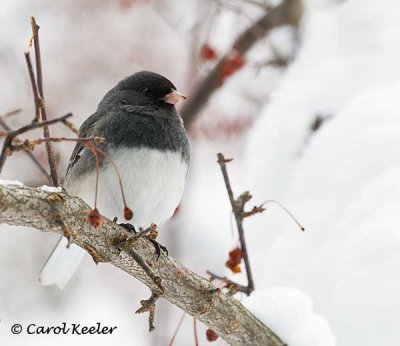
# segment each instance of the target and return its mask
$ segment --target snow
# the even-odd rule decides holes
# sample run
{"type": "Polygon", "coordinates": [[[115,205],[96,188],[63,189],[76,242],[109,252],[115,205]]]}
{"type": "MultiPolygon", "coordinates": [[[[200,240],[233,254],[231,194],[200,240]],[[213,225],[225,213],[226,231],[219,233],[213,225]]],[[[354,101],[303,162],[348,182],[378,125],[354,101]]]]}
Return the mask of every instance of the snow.
{"type": "Polygon", "coordinates": [[[243,301],[244,305],[258,318],[272,329],[281,339],[285,343],[292,346],[336,346],[336,341],[327,321],[313,311],[313,304],[311,299],[295,288],[285,287],[272,287],[267,289],[257,289],[250,297],[246,297],[243,301]]]}
{"type": "Polygon", "coordinates": [[[399,301],[396,295],[400,286],[400,280],[396,274],[400,269],[398,218],[400,187],[398,183],[400,146],[400,120],[399,116],[400,68],[394,61],[400,58],[398,47],[394,42],[395,33],[400,31],[400,26],[390,13],[400,10],[400,3],[386,0],[378,6],[372,1],[349,1],[340,6],[311,8],[304,23],[304,39],[299,55],[271,97],[270,102],[249,135],[250,142],[247,151],[246,177],[252,191],[262,199],[267,196],[278,200],[288,207],[306,227],[306,232],[300,235],[286,217],[271,210],[267,216],[254,218],[248,222],[248,238],[255,264],[255,280],[259,285],[288,286],[299,289],[312,299],[316,310],[329,324],[340,345],[384,345],[400,343],[400,337],[396,325],[400,324],[399,301]],[[311,133],[310,126],[316,115],[330,116],[316,133],[311,133]],[[262,248],[257,246],[261,240],[266,245],[262,248]]]}
{"type": "Polygon", "coordinates": [[[42,185],[40,188],[40,190],[51,193],[53,192],[58,193],[62,192],[62,187],[58,187],[42,185]]]}
{"type": "Polygon", "coordinates": [[[0,179],[0,185],[5,185],[5,186],[9,185],[24,186],[24,184],[22,182],[14,180],[6,180],[0,179]]]}

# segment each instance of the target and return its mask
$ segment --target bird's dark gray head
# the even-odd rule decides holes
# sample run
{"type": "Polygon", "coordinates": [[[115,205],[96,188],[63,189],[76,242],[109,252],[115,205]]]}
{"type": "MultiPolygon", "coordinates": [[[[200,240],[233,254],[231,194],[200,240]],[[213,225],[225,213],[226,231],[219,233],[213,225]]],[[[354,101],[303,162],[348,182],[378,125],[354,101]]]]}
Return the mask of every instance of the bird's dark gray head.
{"type": "Polygon", "coordinates": [[[153,72],[146,71],[142,71],[131,75],[127,77],[118,83],[117,88],[121,90],[131,90],[142,93],[146,95],[150,95],[159,98],[163,97],[171,91],[176,89],[172,82],[163,76],[153,72]]]}
{"type": "Polygon", "coordinates": [[[178,102],[187,98],[177,92],[176,88],[173,83],[163,76],[153,72],[145,71],[141,71],[130,76],[124,79],[117,84],[116,89],[125,94],[130,93],[134,94],[138,100],[148,103],[158,103],[162,102],[175,105],[178,102]]]}

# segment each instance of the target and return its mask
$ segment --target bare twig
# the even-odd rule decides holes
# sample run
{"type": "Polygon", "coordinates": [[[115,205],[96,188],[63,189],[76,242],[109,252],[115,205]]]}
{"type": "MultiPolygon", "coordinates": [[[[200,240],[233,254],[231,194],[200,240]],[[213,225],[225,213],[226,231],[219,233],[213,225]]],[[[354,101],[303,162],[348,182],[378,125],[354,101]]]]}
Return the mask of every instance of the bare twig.
{"type": "MultiPolygon", "coordinates": [[[[40,27],[41,26],[37,25],[36,20],[34,16],[30,16],[31,21],[32,37],[35,49],[35,57],[36,67],[37,83],[38,91],[41,98],[43,99],[43,85],[42,70],[41,55],[40,48],[39,31],[40,27]]],[[[45,120],[47,119],[42,119],[45,120]]]]}
{"type": "Polygon", "coordinates": [[[1,116],[3,119],[14,116],[14,115],[18,114],[23,110],[21,109],[17,109],[7,112],[1,116]]]}
{"type": "MultiPolygon", "coordinates": [[[[163,293],[164,289],[161,283],[161,278],[155,274],[146,262],[142,258],[134,249],[134,245],[138,238],[143,237],[146,233],[142,231],[138,234],[134,235],[130,235],[124,234],[123,239],[115,238],[112,243],[119,249],[129,254],[149,277],[157,287],[159,291],[153,293],[159,295],[163,293]]],[[[125,224],[121,224],[121,226],[125,227],[125,224]]]]}
{"type": "Polygon", "coordinates": [[[185,122],[185,126],[189,128],[201,110],[207,103],[210,97],[221,85],[221,71],[231,52],[236,52],[244,56],[258,40],[264,36],[270,31],[278,26],[289,25],[298,26],[302,13],[302,0],[283,0],[278,6],[266,12],[263,16],[247,29],[239,35],[229,52],[224,56],[219,61],[203,80],[200,81],[190,97],[181,111],[182,116],[185,122]]]}
{"type": "Polygon", "coordinates": [[[127,204],[123,187],[121,175],[117,166],[115,162],[112,158],[106,151],[101,149],[102,148],[97,147],[96,150],[97,151],[100,153],[111,163],[118,178],[121,193],[124,206],[124,208],[128,208],[127,204]]]}
{"type": "Polygon", "coordinates": [[[71,130],[71,132],[72,132],[78,136],[79,136],[79,131],[73,123],[66,119],[65,119],[62,121],[65,126],[71,130]]]}
{"type": "Polygon", "coordinates": [[[46,126],[48,126],[59,122],[73,115],[69,113],[61,117],[46,121],[38,122],[29,124],[22,127],[18,129],[8,132],[5,138],[2,151],[0,155],[0,174],[3,167],[6,159],[12,152],[12,141],[18,136],[29,131],[46,126]]]}
{"type": "Polygon", "coordinates": [[[26,125],[22,127],[12,131],[7,134],[13,138],[17,136],[32,130],[44,127],[45,126],[49,126],[57,123],[62,122],[66,119],[72,116],[72,113],[68,113],[60,117],[55,118],[51,120],[43,121],[26,125]]]}
{"type": "Polygon", "coordinates": [[[197,329],[197,325],[196,321],[197,322],[196,318],[193,318],[193,326],[194,332],[195,346],[199,346],[198,336],[197,329]]]}
{"type": "Polygon", "coordinates": [[[254,291],[254,282],[252,276],[249,258],[244,234],[243,221],[246,218],[265,211],[264,205],[268,203],[275,203],[285,211],[296,223],[303,232],[304,228],[295,217],[287,208],[277,201],[273,200],[267,200],[258,206],[254,206],[251,210],[245,212],[245,206],[247,202],[251,200],[252,196],[249,191],[243,192],[239,197],[235,199],[230,182],[226,167],[226,163],[231,162],[233,159],[227,159],[220,153],[217,154],[219,164],[222,172],[229,199],[232,207],[232,211],[236,221],[240,243],[240,247],[229,252],[230,258],[226,265],[234,272],[240,272],[240,266],[238,271],[236,271],[236,266],[238,266],[242,258],[243,258],[246,270],[248,285],[246,286],[241,285],[225,277],[217,275],[208,270],[207,273],[210,277],[210,281],[218,280],[222,282],[230,289],[232,294],[238,292],[242,292],[249,295],[254,291]],[[237,251],[239,254],[239,259],[237,259],[237,251]]]}
{"type": "MultiPolygon", "coordinates": [[[[42,68],[40,47],[39,32],[39,25],[37,25],[35,18],[31,15],[31,23],[34,46],[36,67],[37,84],[38,94],[40,99],[40,103],[35,98],[35,102],[37,102],[40,109],[41,118],[43,122],[47,121],[47,116],[44,96],[43,91],[43,87],[42,68]]],[[[46,143],[46,148],[48,156],[48,160],[50,169],[50,174],[54,186],[58,186],[59,184],[57,169],[57,164],[55,154],[50,141],[46,143]]],[[[50,133],[48,125],[43,125],[43,132],[45,138],[50,137],[50,133]]]]}
{"type": "Polygon", "coordinates": [[[244,286],[237,283],[231,280],[224,276],[220,276],[211,272],[212,271],[207,270],[205,274],[209,275],[209,280],[211,281],[218,280],[226,284],[226,287],[229,288],[233,287],[234,288],[236,292],[242,292],[248,295],[252,294],[252,290],[250,290],[248,286],[244,286]]]}
{"type": "Polygon", "coordinates": [[[183,312],[181,317],[176,328],[170,341],[168,345],[169,346],[173,346],[173,344],[177,335],[178,332],[183,322],[186,315],[186,314],[187,313],[183,312]]]}
{"type": "Polygon", "coordinates": [[[135,313],[140,314],[145,312],[149,312],[149,332],[153,331],[155,328],[154,324],[155,312],[155,306],[157,299],[158,301],[159,296],[158,294],[153,292],[150,297],[149,299],[140,301],[141,307],[135,311],[137,312],[135,313]]]}
{"type": "MultiPolygon", "coordinates": [[[[27,149],[24,149],[24,151],[41,172],[47,179],[51,184],[52,181],[50,175],[48,174],[46,170],[31,151],[27,149]]],[[[4,115],[0,117],[0,125],[5,131],[9,132],[13,131],[11,127],[9,126],[4,118],[9,115],[13,112],[9,112],[4,115]]],[[[17,137],[14,139],[18,139],[17,137]]]]}
{"type": "Polygon", "coordinates": [[[246,270],[247,277],[248,281],[248,289],[246,293],[249,295],[254,289],[254,283],[252,275],[248,253],[245,239],[243,226],[244,212],[244,205],[251,197],[248,193],[244,193],[236,200],[235,200],[226,167],[227,162],[231,161],[231,159],[225,159],[222,153],[218,153],[218,162],[220,166],[229,198],[235,218],[238,230],[239,237],[241,249],[243,253],[243,258],[246,270]]]}
{"type": "Polygon", "coordinates": [[[34,102],[35,114],[33,121],[34,122],[38,122],[40,119],[40,105],[41,101],[39,98],[39,96],[36,81],[31,60],[29,50],[24,53],[30,79],[33,95],[34,102]]]}
{"type": "Polygon", "coordinates": [[[88,137],[80,138],[60,137],[49,137],[45,138],[41,138],[33,140],[26,140],[21,143],[15,144],[11,144],[10,148],[12,151],[27,150],[34,150],[34,147],[43,143],[51,142],[55,143],[64,142],[80,142],[85,144],[94,143],[94,144],[101,143],[105,141],[105,137],[88,137]]]}
{"type": "Polygon", "coordinates": [[[164,290],[164,289],[161,282],[161,278],[155,274],[154,273],[145,261],[139,255],[135,250],[131,248],[132,249],[126,250],[129,254],[143,270],[149,277],[157,286],[161,294],[164,290]]]}
{"type": "Polygon", "coordinates": [[[289,217],[294,221],[301,231],[305,231],[305,230],[304,226],[300,223],[290,210],[283,205],[279,202],[275,200],[265,200],[261,205],[257,207],[258,206],[253,207],[253,210],[257,211],[255,212],[257,213],[261,211],[258,210],[263,210],[260,212],[264,211],[265,210],[264,205],[268,204],[269,203],[273,203],[277,205],[283,210],[284,210],[289,217]]]}

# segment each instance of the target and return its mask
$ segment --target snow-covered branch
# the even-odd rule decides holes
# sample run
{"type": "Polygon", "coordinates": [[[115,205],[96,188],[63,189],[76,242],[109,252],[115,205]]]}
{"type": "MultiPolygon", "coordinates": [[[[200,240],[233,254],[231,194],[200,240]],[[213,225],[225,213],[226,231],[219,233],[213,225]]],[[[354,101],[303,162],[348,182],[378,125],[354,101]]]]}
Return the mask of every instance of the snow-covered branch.
{"type": "MultiPolygon", "coordinates": [[[[131,256],[126,246],[120,247],[118,243],[130,236],[127,230],[107,218],[99,228],[93,229],[87,221],[87,215],[90,209],[80,198],[70,196],[54,188],[32,188],[17,184],[8,184],[2,183],[0,187],[0,223],[5,223],[17,226],[29,226],[45,232],[49,231],[55,233],[64,234],[67,230],[76,244],[85,249],[99,262],[107,262],[117,267],[138,279],[146,285],[153,291],[159,291],[158,287],[131,256]]],[[[143,237],[139,237],[129,242],[129,246],[146,262],[156,275],[160,277],[163,290],[161,296],[207,325],[216,332],[231,345],[253,345],[280,346],[284,345],[275,334],[255,317],[236,299],[223,293],[204,278],[194,273],[172,258],[162,255],[157,261],[153,244],[143,237]]]]}

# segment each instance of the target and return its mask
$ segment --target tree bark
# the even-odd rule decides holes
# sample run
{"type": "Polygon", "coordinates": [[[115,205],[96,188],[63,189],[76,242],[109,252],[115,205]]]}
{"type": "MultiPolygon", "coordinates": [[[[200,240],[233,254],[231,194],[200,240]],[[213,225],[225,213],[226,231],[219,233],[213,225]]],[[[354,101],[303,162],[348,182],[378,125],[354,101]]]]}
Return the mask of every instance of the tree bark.
{"type": "MultiPolygon", "coordinates": [[[[87,221],[87,215],[90,208],[80,198],[70,196],[63,192],[51,192],[38,188],[27,187],[22,185],[0,184],[0,223],[6,223],[10,225],[32,227],[44,232],[48,231],[61,234],[68,232],[73,236],[74,242],[102,262],[109,262],[144,283],[154,292],[160,290],[157,286],[128,253],[125,248],[122,252],[116,244],[116,240],[125,239],[128,231],[107,218],[99,228],[93,229],[87,221]]],[[[209,281],[189,270],[173,258],[162,255],[157,261],[153,244],[141,236],[131,243],[132,247],[161,279],[164,290],[161,296],[213,329],[219,336],[232,345],[248,345],[283,346],[284,344],[272,331],[254,316],[236,299],[217,290],[209,281]]]]}

